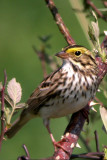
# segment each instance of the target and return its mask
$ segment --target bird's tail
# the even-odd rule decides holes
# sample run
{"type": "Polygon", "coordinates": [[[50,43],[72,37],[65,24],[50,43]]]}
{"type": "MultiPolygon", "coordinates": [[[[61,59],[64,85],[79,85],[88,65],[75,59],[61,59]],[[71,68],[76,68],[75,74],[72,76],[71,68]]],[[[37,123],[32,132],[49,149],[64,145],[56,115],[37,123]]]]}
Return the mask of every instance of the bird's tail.
{"type": "Polygon", "coordinates": [[[25,124],[31,119],[31,116],[25,115],[25,116],[21,118],[20,116],[12,125],[11,128],[6,131],[5,134],[5,136],[6,134],[8,138],[12,138],[25,124]]]}

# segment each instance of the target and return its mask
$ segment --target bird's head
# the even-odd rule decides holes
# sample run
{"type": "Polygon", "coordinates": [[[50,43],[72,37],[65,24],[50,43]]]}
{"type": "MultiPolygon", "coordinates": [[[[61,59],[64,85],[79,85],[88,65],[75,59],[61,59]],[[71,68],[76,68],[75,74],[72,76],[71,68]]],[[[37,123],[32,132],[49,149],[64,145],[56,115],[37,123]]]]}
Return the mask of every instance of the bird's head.
{"type": "Polygon", "coordinates": [[[81,69],[88,68],[88,70],[91,66],[95,67],[96,65],[95,59],[91,51],[90,51],[84,47],[79,45],[72,45],[74,46],[69,46],[65,48],[60,52],[55,55],[58,57],[59,57],[65,61],[71,62],[73,64],[81,69]]]}

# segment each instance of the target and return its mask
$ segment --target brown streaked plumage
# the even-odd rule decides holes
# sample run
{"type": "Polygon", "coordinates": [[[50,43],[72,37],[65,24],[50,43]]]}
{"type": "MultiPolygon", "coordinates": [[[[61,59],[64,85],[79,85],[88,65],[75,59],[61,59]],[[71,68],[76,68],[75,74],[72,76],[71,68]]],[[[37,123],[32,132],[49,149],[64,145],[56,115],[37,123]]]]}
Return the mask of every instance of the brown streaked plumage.
{"type": "Polygon", "coordinates": [[[78,45],[73,45],[75,46],[69,46],[64,49],[59,53],[55,55],[59,57],[63,60],[63,63],[61,67],[46,78],[45,78],[35,91],[34,91],[30,97],[27,102],[28,106],[28,108],[24,109],[21,114],[19,118],[11,127],[6,133],[9,139],[10,138],[14,136],[21,127],[25,124],[31,119],[37,116],[38,116],[42,117],[43,121],[49,132],[53,143],[55,144],[55,141],[50,131],[49,124],[49,119],[52,118],[57,118],[71,114],[80,110],[91,100],[93,99],[97,90],[98,86],[98,76],[97,78],[98,70],[97,65],[93,56],[91,52],[87,49],[83,47],[78,45]]]}

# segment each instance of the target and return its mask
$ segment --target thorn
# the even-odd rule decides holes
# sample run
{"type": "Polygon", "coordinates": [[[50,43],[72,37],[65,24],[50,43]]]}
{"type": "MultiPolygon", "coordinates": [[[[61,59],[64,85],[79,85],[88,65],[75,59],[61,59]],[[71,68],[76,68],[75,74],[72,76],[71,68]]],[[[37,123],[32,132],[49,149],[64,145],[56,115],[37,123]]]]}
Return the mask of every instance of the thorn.
{"type": "Polygon", "coordinates": [[[6,119],[1,117],[1,120],[6,121],[4,120],[6,119]]]}
{"type": "Polygon", "coordinates": [[[104,31],[104,33],[107,37],[107,31],[104,31]]]}
{"type": "Polygon", "coordinates": [[[97,110],[93,107],[90,108],[95,112],[97,112],[97,110]]]}
{"type": "Polygon", "coordinates": [[[61,138],[61,140],[65,137],[62,135],[61,138]]]}
{"type": "Polygon", "coordinates": [[[99,90],[98,88],[97,92],[101,92],[100,88],[99,90]]]}
{"type": "Polygon", "coordinates": [[[66,136],[67,138],[70,134],[68,131],[66,134],[66,136]]]}
{"type": "Polygon", "coordinates": [[[100,104],[93,101],[91,101],[89,105],[91,107],[95,105],[100,104]]]}
{"type": "Polygon", "coordinates": [[[59,154],[56,158],[56,160],[59,160],[60,158],[59,154]]]}
{"type": "Polygon", "coordinates": [[[73,142],[70,147],[73,148],[74,148],[75,144],[73,142]]]}
{"type": "Polygon", "coordinates": [[[7,140],[4,136],[3,139],[4,140],[6,141],[7,140]]]}
{"type": "Polygon", "coordinates": [[[77,148],[81,148],[81,147],[78,142],[76,145],[77,148]]]}

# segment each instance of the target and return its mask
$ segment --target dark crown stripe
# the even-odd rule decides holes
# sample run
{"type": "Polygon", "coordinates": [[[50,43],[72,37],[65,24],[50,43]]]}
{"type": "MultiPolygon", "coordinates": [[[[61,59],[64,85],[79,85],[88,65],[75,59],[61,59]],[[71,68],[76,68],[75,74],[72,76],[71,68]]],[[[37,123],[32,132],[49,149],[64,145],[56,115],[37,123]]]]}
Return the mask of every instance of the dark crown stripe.
{"type": "Polygon", "coordinates": [[[82,47],[80,48],[84,47],[80,45],[70,45],[66,47],[65,46],[64,51],[65,51],[69,49],[70,48],[75,48],[82,47]]]}

